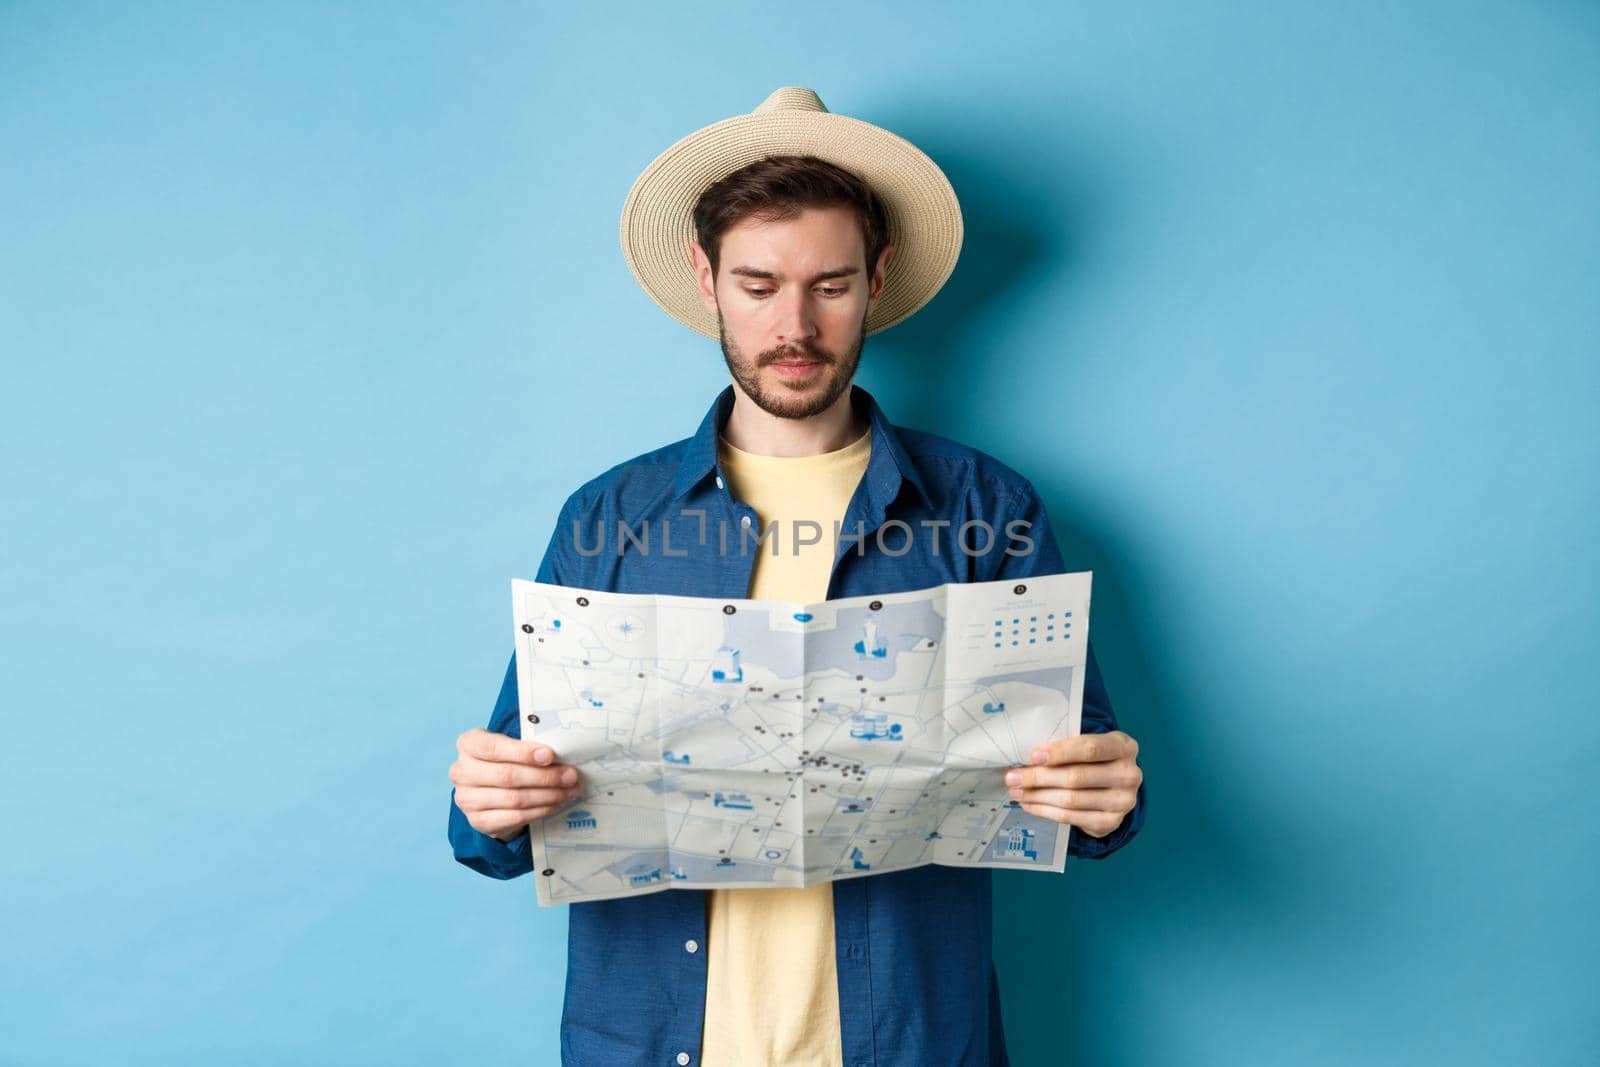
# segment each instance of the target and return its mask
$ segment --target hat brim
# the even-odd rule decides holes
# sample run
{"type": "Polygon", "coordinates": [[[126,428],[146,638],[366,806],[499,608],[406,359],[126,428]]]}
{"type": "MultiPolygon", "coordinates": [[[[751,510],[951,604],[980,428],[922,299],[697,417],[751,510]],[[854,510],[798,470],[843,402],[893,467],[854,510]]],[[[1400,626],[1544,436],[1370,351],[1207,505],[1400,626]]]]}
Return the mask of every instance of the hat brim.
{"type": "Polygon", "coordinates": [[[704,190],[727,174],[770,154],[809,154],[851,170],[869,184],[884,204],[893,251],[879,300],[866,319],[863,334],[872,335],[903,321],[930,300],[953,272],[963,241],[963,221],[955,191],[941,169],[916,146],[889,131],[852,117],[826,112],[786,110],[733,116],[689,134],[658,155],[633,183],[621,213],[620,238],[625,261],[640,286],[664,311],[688,327],[716,340],[719,336],[716,316],[701,303],[689,249],[695,237],[691,212],[704,190]]]}

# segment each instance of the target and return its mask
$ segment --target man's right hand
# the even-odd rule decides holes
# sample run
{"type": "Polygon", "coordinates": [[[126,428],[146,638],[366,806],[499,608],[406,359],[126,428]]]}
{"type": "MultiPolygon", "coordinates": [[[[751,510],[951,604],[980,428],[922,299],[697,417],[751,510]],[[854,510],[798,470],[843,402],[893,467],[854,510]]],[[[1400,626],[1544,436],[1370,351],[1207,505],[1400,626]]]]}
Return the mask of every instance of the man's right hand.
{"type": "Polygon", "coordinates": [[[524,741],[476,727],[460,735],[457,742],[459,757],[450,767],[449,776],[455,787],[455,802],[474,829],[502,841],[512,841],[528,823],[547,817],[581,793],[577,769],[557,762],[554,751],[544,744],[524,741]]]}

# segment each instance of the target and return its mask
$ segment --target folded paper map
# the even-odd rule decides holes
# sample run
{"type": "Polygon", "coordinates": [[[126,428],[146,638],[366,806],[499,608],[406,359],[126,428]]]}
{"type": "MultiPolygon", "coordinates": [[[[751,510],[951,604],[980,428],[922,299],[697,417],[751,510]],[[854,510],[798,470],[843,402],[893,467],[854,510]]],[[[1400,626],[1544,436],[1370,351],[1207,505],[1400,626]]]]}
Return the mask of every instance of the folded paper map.
{"type": "Polygon", "coordinates": [[[1026,813],[1009,798],[1002,771],[1027,762],[1035,743],[1080,732],[1092,573],[1080,572],[798,604],[779,601],[613,593],[519,580],[512,581],[521,736],[547,744],[581,773],[582,795],[529,829],[539,903],[549,905],[685,888],[796,887],[930,864],[1063,871],[1070,826],[1026,813]]]}

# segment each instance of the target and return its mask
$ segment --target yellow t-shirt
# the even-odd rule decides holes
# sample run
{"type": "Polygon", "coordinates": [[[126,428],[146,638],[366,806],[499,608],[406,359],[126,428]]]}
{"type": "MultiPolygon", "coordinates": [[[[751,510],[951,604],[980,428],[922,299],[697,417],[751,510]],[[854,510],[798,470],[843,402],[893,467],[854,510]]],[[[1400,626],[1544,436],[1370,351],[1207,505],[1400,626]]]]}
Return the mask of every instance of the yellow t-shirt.
{"type": "MultiPolygon", "coordinates": [[[[704,1067],[839,1067],[842,1063],[831,882],[804,889],[780,888],[710,890],[707,894],[707,984],[701,1061],[704,1067]]],[[[833,524],[840,521],[868,463],[871,443],[870,429],[854,442],[834,452],[802,457],[775,457],[743,452],[719,437],[719,457],[733,496],[752,507],[761,520],[759,533],[775,520],[778,550],[774,556],[771,541],[745,541],[755,558],[750,598],[811,602],[825,600],[838,544],[833,524]]]]}

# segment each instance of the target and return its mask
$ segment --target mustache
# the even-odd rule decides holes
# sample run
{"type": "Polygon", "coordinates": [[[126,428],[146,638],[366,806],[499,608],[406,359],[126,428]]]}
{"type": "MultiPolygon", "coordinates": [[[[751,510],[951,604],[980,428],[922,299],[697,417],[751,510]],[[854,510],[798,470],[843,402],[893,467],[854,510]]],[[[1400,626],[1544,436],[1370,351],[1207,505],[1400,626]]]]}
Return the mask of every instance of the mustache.
{"type": "Polygon", "coordinates": [[[792,348],[779,350],[765,354],[760,358],[760,366],[775,362],[797,360],[801,359],[814,360],[829,363],[834,362],[833,357],[817,348],[807,346],[801,349],[792,348]]]}

